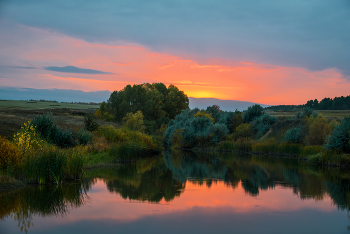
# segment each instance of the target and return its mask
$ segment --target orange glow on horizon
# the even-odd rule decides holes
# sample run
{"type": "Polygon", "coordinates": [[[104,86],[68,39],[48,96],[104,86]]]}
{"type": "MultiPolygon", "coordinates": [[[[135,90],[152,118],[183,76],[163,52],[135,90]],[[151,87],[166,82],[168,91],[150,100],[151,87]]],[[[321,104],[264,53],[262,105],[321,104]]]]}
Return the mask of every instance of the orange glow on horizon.
{"type": "Polygon", "coordinates": [[[116,45],[95,44],[66,36],[37,29],[31,29],[43,34],[40,43],[32,44],[29,50],[21,51],[16,48],[11,48],[11,54],[20,54],[22,61],[29,61],[40,68],[27,70],[19,78],[13,79],[0,78],[3,86],[35,88],[49,88],[72,89],[87,91],[107,90],[111,91],[120,90],[127,84],[132,84],[161,82],[167,85],[172,84],[176,85],[190,97],[248,101],[264,104],[276,105],[281,104],[304,104],[308,100],[316,98],[320,100],[326,97],[345,96],[349,95],[350,83],[337,69],[329,69],[322,71],[309,71],[302,68],[286,67],[263,64],[257,64],[247,61],[231,61],[215,59],[209,60],[204,64],[200,64],[194,60],[181,58],[170,54],[154,52],[140,45],[127,43],[120,43],[116,45]],[[39,69],[48,66],[69,66],[67,65],[87,69],[93,69],[114,74],[93,75],[56,72],[39,69]]]}

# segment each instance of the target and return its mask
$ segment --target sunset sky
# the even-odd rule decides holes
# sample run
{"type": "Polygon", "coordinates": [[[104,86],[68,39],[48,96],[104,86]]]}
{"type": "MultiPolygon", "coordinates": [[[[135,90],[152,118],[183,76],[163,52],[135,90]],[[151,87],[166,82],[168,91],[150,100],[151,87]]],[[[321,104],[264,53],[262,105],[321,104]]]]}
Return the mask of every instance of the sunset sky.
{"type": "Polygon", "coordinates": [[[81,1],[64,0],[60,1],[38,0],[34,1],[22,0],[15,1],[0,0],[0,87],[14,87],[44,89],[70,89],[88,91],[119,90],[128,84],[161,82],[176,85],[190,97],[210,97],[214,98],[247,101],[265,104],[303,104],[310,99],[350,95],[350,1],[308,0],[281,1],[277,0],[262,1],[210,0],[175,0],[81,1]]]}

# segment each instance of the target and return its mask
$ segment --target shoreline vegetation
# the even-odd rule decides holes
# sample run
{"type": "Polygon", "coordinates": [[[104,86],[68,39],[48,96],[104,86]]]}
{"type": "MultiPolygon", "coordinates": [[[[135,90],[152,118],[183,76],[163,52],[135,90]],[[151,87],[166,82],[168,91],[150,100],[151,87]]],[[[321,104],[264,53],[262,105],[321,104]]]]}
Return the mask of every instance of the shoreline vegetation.
{"type": "Polygon", "coordinates": [[[334,119],[329,119],[308,107],[302,108],[291,117],[271,115],[259,105],[252,105],[246,112],[234,111],[222,111],[218,105],[210,106],[205,110],[189,109],[187,96],[174,85],[167,87],[161,83],[146,84],[127,86],[122,90],[113,92],[107,102],[102,102],[99,108],[91,115],[84,115],[84,127],[72,129],[63,128],[56,124],[52,115],[48,114],[37,115],[29,121],[25,122],[19,131],[9,138],[0,136],[0,190],[18,187],[28,184],[61,184],[65,181],[81,180],[88,168],[108,167],[112,165],[122,165],[159,154],[165,148],[182,149],[196,151],[217,151],[259,155],[272,155],[280,157],[292,157],[309,164],[336,167],[350,167],[350,116],[345,116],[340,122],[334,119]],[[97,121],[104,121],[108,125],[99,125],[97,121]]]}

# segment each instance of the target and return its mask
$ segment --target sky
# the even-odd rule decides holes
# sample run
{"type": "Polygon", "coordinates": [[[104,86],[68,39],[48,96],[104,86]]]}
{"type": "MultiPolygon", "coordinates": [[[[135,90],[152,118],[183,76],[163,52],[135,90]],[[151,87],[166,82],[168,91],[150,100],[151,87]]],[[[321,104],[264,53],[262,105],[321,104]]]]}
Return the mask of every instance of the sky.
{"type": "Polygon", "coordinates": [[[287,104],[303,104],[310,99],[350,95],[350,0],[306,0],[283,1],[277,0],[260,1],[256,0],[243,1],[231,0],[159,0],[97,1],[87,0],[81,1],[65,0],[57,1],[35,0],[0,0],[0,87],[10,87],[44,89],[68,89],[88,91],[120,90],[128,84],[134,84],[159,82],[175,85],[190,97],[201,98],[212,98],[247,101],[270,105],[287,104]]]}

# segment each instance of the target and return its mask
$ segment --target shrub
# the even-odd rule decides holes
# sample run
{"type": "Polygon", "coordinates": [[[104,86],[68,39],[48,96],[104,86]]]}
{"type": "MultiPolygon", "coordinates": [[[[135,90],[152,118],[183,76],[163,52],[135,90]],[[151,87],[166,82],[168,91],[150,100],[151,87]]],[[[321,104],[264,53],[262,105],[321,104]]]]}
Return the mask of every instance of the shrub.
{"type": "Polygon", "coordinates": [[[218,123],[215,124],[209,127],[208,132],[209,130],[209,135],[213,137],[211,139],[210,141],[211,143],[216,144],[220,142],[226,138],[229,132],[229,131],[226,126],[226,125],[218,123]]]}
{"type": "Polygon", "coordinates": [[[249,123],[255,119],[263,114],[263,109],[260,105],[256,104],[248,108],[247,110],[244,114],[243,119],[245,123],[249,123]]]}
{"type": "Polygon", "coordinates": [[[305,108],[301,108],[303,109],[297,112],[296,113],[294,119],[298,119],[312,116],[315,117],[317,117],[318,113],[311,108],[307,107],[303,107],[305,108]]]}
{"type": "Polygon", "coordinates": [[[249,138],[251,135],[251,124],[245,123],[243,123],[236,128],[234,133],[229,135],[228,138],[230,140],[237,140],[239,138],[249,138]]]}
{"type": "Polygon", "coordinates": [[[86,145],[92,141],[92,135],[87,131],[83,129],[80,129],[76,134],[76,142],[77,140],[76,144],[79,145],[79,144],[86,145]]]}
{"type": "Polygon", "coordinates": [[[66,130],[60,129],[55,125],[54,125],[51,130],[50,138],[50,142],[60,147],[70,147],[75,145],[75,144],[71,130],[66,130]]]}
{"type": "Polygon", "coordinates": [[[284,141],[292,143],[300,143],[302,139],[302,130],[301,125],[300,127],[292,128],[287,131],[284,137],[284,141]]]}
{"type": "Polygon", "coordinates": [[[127,128],[121,128],[117,129],[112,126],[101,126],[103,127],[99,127],[98,134],[104,137],[110,142],[117,143],[117,144],[128,143],[134,143],[147,150],[154,151],[159,151],[162,147],[151,137],[145,134],[138,131],[134,131],[127,128]]]}
{"type": "Polygon", "coordinates": [[[180,147],[183,139],[182,134],[182,130],[183,130],[181,127],[180,129],[176,129],[173,133],[171,139],[171,145],[180,147]]]}
{"type": "Polygon", "coordinates": [[[331,135],[329,135],[324,146],[325,149],[331,149],[346,152],[350,152],[350,146],[349,142],[350,138],[350,116],[345,116],[347,117],[344,117],[340,124],[336,126],[331,135]]]}
{"type": "Polygon", "coordinates": [[[252,124],[252,130],[253,128],[256,132],[257,130],[257,136],[259,137],[263,135],[268,132],[272,125],[278,122],[278,118],[276,116],[272,116],[266,113],[263,114],[255,119],[252,124]]]}
{"type": "Polygon", "coordinates": [[[308,118],[308,122],[310,126],[309,128],[309,132],[306,138],[307,144],[310,145],[323,145],[327,136],[331,133],[335,126],[335,125],[334,121],[333,121],[329,123],[326,118],[320,115],[319,116],[315,118],[316,117],[311,116],[308,118]]]}
{"type": "Polygon", "coordinates": [[[235,114],[232,118],[232,122],[230,132],[233,133],[239,125],[243,123],[243,118],[241,112],[240,112],[237,110],[236,109],[235,114]]]}
{"type": "Polygon", "coordinates": [[[47,140],[49,140],[52,128],[54,125],[54,123],[52,119],[52,115],[50,114],[42,114],[44,115],[40,115],[33,118],[31,122],[31,125],[33,125],[38,133],[40,133],[41,137],[47,140]]]}
{"type": "Polygon", "coordinates": [[[33,126],[29,120],[28,122],[23,125],[20,130],[14,135],[13,140],[15,144],[19,149],[23,155],[32,150],[39,149],[43,146],[43,141],[39,135],[38,133],[37,135],[36,129],[34,125],[33,126]]]}
{"type": "Polygon", "coordinates": [[[21,155],[17,147],[10,141],[7,138],[0,136],[0,169],[6,169],[9,167],[13,167],[14,169],[18,168],[21,162],[21,155]]]}
{"type": "Polygon", "coordinates": [[[84,123],[86,130],[91,131],[89,132],[95,131],[97,130],[99,126],[97,122],[93,120],[93,118],[89,115],[87,116],[85,116],[84,121],[84,123]]]}
{"type": "Polygon", "coordinates": [[[124,126],[132,130],[143,132],[144,132],[146,128],[144,124],[144,120],[143,119],[144,117],[141,111],[140,110],[135,113],[127,113],[125,117],[122,120],[124,126]]]}
{"type": "Polygon", "coordinates": [[[198,111],[195,115],[194,113],[194,117],[202,117],[202,116],[206,118],[208,118],[214,123],[215,121],[213,117],[213,113],[208,114],[206,113],[204,112],[206,111],[200,112],[202,111],[198,111]]]}

